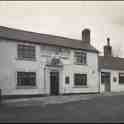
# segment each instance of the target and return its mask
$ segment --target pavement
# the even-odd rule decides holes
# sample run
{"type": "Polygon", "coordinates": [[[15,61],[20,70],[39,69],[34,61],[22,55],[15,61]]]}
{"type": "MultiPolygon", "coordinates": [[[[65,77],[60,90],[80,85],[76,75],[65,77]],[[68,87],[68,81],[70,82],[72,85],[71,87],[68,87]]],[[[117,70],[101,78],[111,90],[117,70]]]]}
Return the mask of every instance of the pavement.
{"type": "Polygon", "coordinates": [[[34,98],[6,100],[3,101],[4,105],[2,106],[1,104],[0,109],[0,123],[3,122],[31,122],[51,122],[96,122],[100,122],[104,123],[109,122],[124,122],[124,94],[123,92],[120,92],[116,93],[112,93],[92,94],[73,95],[59,96],[53,96],[34,98]]]}
{"type": "Polygon", "coordinates": [[[85,94],[77,95],[79,94],[75,95],[64,95],[52,96],[36,97],[28,98],[12,99],[7,99],[2,101],[2,104],[10,106],[29,106],[36,105],[40,105],[44,106],[48,104],[59,104],[71,102],[86,100],[92,99],[97,97],[106,96],[113,96],[120,95],[124,95],[124,92],[110,92],[112,93],[108,92],[110,93],[93,94],[85,94]]]}
{"type": "Polygon", "coordinates": [[[40,97],[34,98],[35,97],[30,98],[12,99],[7,99],[2,101],[3,104],[10,106],[10,105],[13,106],[11,105],[18,106],[25,106],[40,105],[55,104],[59,104],[71,102],[85,100],[91,99],[97,96],[97,94],[88,94],[86,95],[67,95],[51,96],[40,97]]]}

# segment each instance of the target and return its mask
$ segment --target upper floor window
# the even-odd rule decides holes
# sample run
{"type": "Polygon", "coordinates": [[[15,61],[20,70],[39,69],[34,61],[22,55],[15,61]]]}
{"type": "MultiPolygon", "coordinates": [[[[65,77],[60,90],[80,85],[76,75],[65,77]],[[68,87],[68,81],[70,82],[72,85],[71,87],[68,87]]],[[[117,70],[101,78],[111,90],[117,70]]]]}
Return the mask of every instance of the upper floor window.
{"type": "Polygon", "coordinates": [[[75,52],[75,64],[86,64],[86,61],[87,57],[86,53],[82,52],[75,52]]]}
{"type": "Polygon", "coordinates": [[[35,46],[27,45],[23,45],[19,44],[18,47],[18,58],[20,59],[33,60],[35,59],[35,46]]]}
{"type": "Polygon", "coordinates": [[[119,84],[124,84],[124,73],[119,73],[119,84]]]}

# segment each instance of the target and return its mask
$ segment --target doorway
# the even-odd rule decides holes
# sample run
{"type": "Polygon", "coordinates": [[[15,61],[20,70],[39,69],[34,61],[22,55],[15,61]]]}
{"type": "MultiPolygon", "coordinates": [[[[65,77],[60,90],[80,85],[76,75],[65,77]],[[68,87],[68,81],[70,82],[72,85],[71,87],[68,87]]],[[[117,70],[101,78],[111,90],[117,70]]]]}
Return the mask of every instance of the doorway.
{"type": "Polygon", "coordinates": [[[106,92],[110,92],[111,90],[111,85],[110,76],[110,72],[101,72],[101,83],[104,84],[104,91],[106,92]]]}
{"type": "Polygon", "coordinates": [[[57,71],[51,71],[50,74],[50,95],[58,95],[59,93],[59,72],[57,71]]]}

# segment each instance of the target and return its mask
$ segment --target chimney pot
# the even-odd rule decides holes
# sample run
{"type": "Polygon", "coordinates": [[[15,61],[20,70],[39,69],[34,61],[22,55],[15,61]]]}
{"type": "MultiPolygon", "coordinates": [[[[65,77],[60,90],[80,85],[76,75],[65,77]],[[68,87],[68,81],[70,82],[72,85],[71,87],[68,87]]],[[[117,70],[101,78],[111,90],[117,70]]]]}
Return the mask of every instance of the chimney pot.
{"type": "Polygon", "coordinates": [[[82,32],[82,41],[89,43],[90,43],[90,30],[88,29],[84,29],[82,32]]]}
{"type": "Polygon", "coordinates": [[[107,41],[107,45],[104,46],[104,56],[112,56],[112,47],[110,45],[110,38],[108,36],[107,41]]]}
{"type": "Polygon", "coordinates": [[[110,46],[110,38],[108,36],[107,41],[107,45],[110,46]]]}

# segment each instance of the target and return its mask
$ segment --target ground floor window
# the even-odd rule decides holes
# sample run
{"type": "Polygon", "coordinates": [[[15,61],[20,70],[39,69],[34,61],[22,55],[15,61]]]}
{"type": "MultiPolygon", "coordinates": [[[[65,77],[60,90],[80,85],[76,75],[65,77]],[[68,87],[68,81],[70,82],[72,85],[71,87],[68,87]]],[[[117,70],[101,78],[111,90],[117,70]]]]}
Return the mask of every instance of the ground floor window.
{"type": "Polygon", "coordinates": [[[124,73],[119,73],[119,84],[124,84],[124,73]]]}
{"type": "Polygon", "coordinates": [[[78,73],[74,74],[74,85],[77,86],[86,86],[87,84],[87,74],[81,74],[78,73]]]}
{"type": "Polygon", "coordinates": [[[17,86],[35,86],[36,84],[36,72],[17,72],[17,86]]]}

